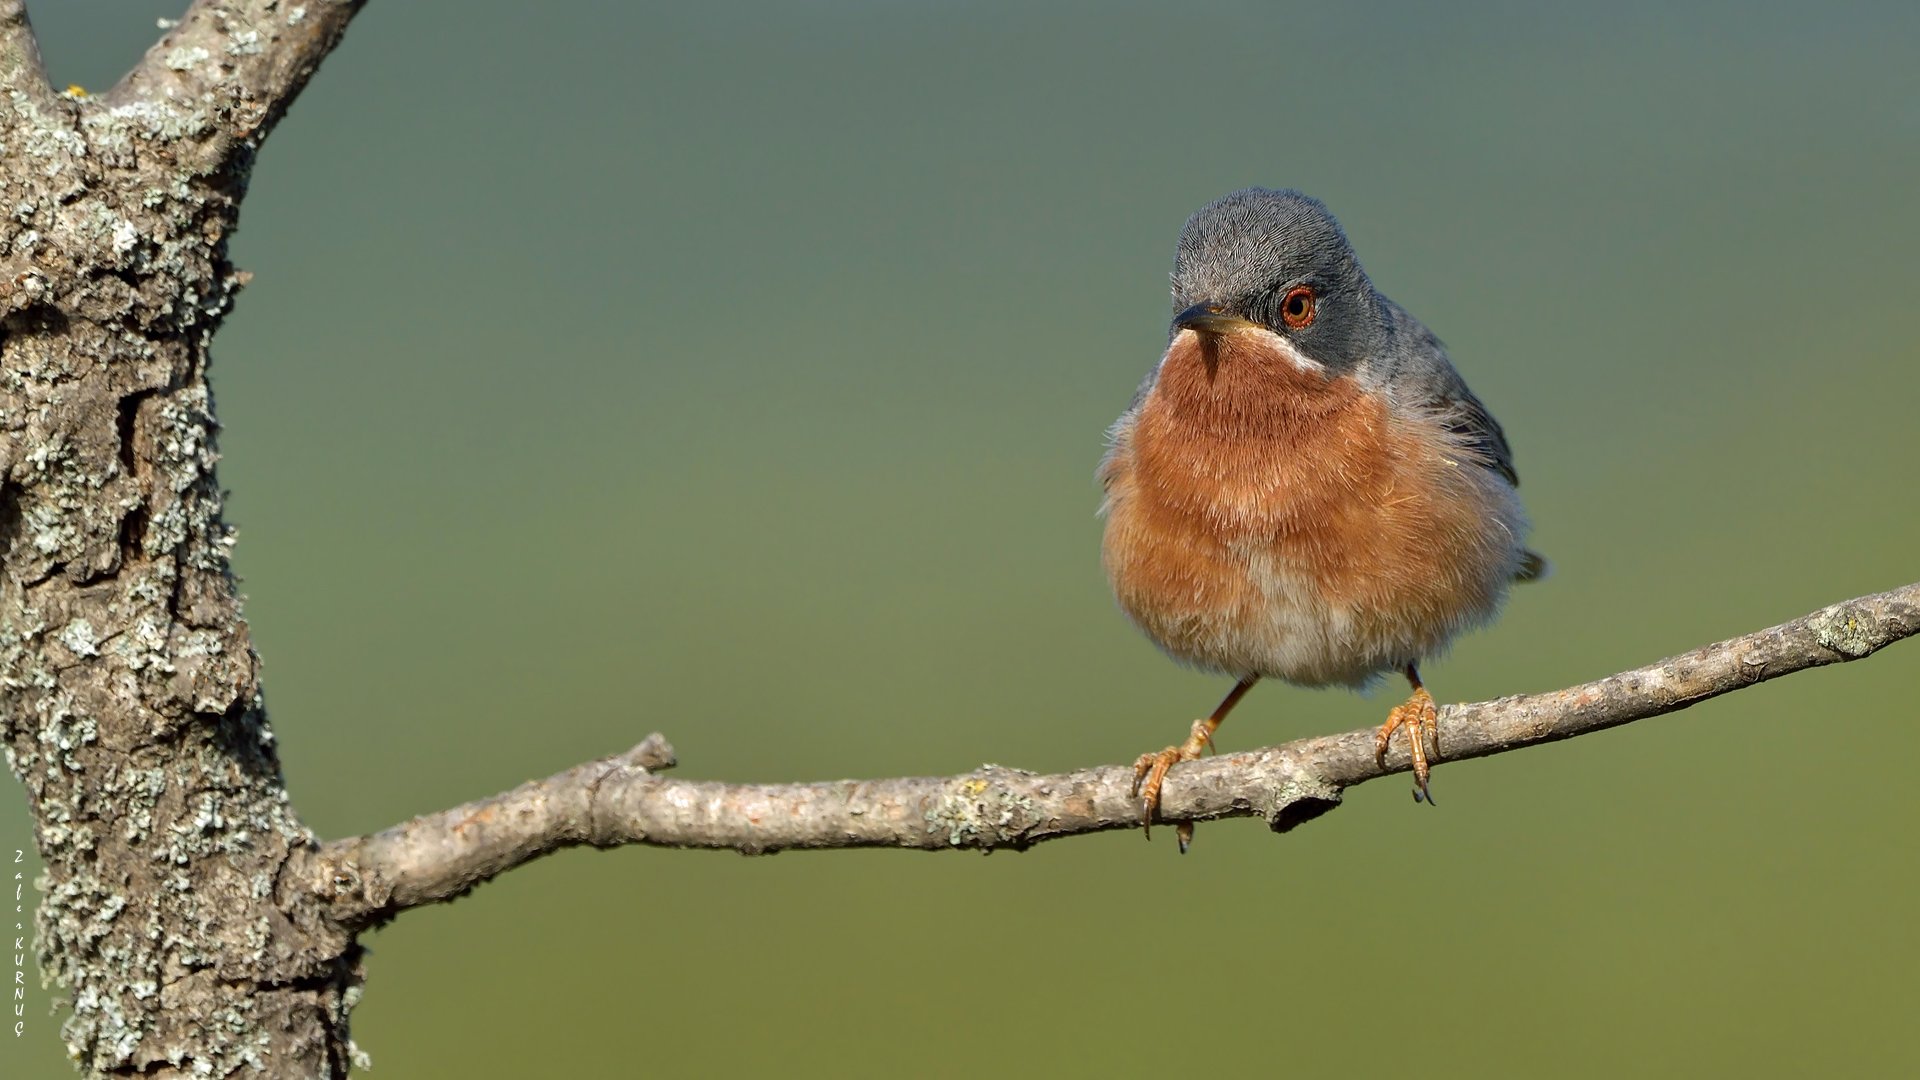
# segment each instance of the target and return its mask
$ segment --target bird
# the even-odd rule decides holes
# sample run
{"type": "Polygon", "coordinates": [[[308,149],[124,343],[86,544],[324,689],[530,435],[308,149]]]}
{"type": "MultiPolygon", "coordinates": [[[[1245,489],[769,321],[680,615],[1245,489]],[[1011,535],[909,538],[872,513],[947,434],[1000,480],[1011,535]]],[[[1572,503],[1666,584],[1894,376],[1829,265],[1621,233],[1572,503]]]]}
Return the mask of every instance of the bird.
{"type": "MultiPolygon", "coordinates": [[[[1418,664],[1444,651],[1457,635],[1495,619],[1512,583],[1545,577],[1548,561],[1530,549],[1511,448],[1502,428],[1455,370],[1440,339],[1373,286],[1343,230],[1323,203],[1298,191],[1249,187],[1223,196],[1191,215],[1179,235],[1171,283],[1173,313],[1166,349],[1110,431],[1098,474],[1103,490],[1102,564],[1121,612],[1163,652],[1179,663],[1236,680],[1213,714],[1192,723],[1186,742],[1138,757],[1132,784],[1149,837],[1169,768],[1199,757],[1234,706],[1264,677],[1307,687],[1369,688],[1403,674],[1413,691],[1376,732],[1376,756],[1383,761],[1395,733],[1405,731],[1412,761],[1415,801],[1432,804],[1431,763],[1438,755],[1436,706],[1418,664]]],[[[1192,842],[1192,824],[1178,822],[1180,851],[1192,842]]]]}

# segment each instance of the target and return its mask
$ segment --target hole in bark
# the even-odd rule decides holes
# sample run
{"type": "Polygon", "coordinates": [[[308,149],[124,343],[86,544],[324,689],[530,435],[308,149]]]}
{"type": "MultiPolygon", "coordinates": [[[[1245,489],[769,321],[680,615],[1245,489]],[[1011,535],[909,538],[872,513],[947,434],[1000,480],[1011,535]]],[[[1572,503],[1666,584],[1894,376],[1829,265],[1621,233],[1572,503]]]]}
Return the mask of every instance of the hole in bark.
{"type": "Polygon", "coordinates": [[[20,505],[20,489],[12,483],[0,484],[0,558],[10,555],[14,542],[19,537],[22,520],[20,505]]]}
{"type": "Polygon", "coordinates": [[[4,326],[7,334],[35,334],[58,336],[66,333],[70,327],[66,314],[51,304],[35,302],[5,317],[4,326]]]}
{"type": "Polygon", "coordinates": [[[144,503],[130,511],[122,521],[119,541],[122,552],[122,563],[132,562],[144,555],[143,544],[148,522],[148,516],[144,503]]]}
{"type": "MultiPolygon", "coordinates": [[[[139,473],[135,442],[139,409],[142,403],[158,391],[149,389],[121,396],[117,406],[117,430],[119,441],[119,459],[126,476],[138,479],[139,473]]],[[[129,512],[122,520],[119,534],[120,560],[122,564],[137,560],[144,555],[143,543],[149,520],[144,501],[129,512]]]]}
{"type": "Polygon", "coordinates": [[[155,390],[142,390],[123,396],[118,403],[117,425],[119,440],[119,458],[129,477],[135,474],[136,458],[134,442],[137,416],[141,403],[154,394],[155,390]]]}
{"type": "Polygon", "coordinates": [[[1281,809],[1273,821],[1271,826],[1275,832],[1284,833],[1299,825],[1330,812],[1340,804],[1338,799],[1330,799],[1303,797],[1292,802],[1281,809]]]}

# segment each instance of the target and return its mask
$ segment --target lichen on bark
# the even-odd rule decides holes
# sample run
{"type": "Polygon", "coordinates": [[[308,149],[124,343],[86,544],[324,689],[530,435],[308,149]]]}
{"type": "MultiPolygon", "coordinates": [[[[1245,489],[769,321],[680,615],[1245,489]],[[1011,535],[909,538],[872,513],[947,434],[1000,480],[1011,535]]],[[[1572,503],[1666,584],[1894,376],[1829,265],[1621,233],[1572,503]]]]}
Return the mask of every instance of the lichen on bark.
{"type": "Polygon", "coordinates": [[[234,536],[221,517],[216,422],[207,379],[211,338],[246,280],[226,253],[258,143],[359,5],[313,4],[295,19],[277,3],[198,4],[122,83],[100,99],[48,89],[20,3],[0,7],[0,581],[0,728],[8,764],[30,796],[46,868],[35,934],[43,972],[68,992],[73,1010],[62,1031],[75,1062],[89,1073],[222,1076],[245,1070],[276,1076],[344,1075],[354,1055],[345,1021],[360,978],[352,936],[310,915],[279,883],[288,854],[315,842],[290,808],[229,559],[234,536]]]}

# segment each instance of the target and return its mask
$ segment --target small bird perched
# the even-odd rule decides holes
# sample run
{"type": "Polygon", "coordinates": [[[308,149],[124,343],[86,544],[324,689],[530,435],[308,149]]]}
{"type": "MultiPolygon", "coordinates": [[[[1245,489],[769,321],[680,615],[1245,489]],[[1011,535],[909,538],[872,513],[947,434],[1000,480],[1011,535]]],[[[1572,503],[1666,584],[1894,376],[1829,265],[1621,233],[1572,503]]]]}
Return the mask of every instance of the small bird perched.
{"type": "MultiPolygon", "coordinates": [[[[1099,474],[1105,490],[1103,562],[1120,608],[1156,645],[1180,663],[1234,677],[1237,684],[1182,745],[1140,756],[1133,785],[1149,828],[1169,766],[1197,758],[1227,714],[1260,677],[1276,677],[1298,685],[1363,687],[1387,672],[1404,672],[1414,689],[1409,701],[1391,711],[1375,742],[1382,759],[1395,731],[1406,728],[1415,775],[1415,800],[1431,802],[1428,740],[1437,756],[1436,705],[1420,679],[1416,663],[1443,650],[1455,635],[1494,618],[1510,583],[1542,577],[1547,562],[1522,545],[1526,528],[1510,449],[1500,427],[1455,371],[1437,337],[1372,286],[1341,229],[1322,203],[1298,192],[1250,188],[1227,195],[1193,214],[1181,232],[1172,277],[1173,317],[1167,351],[1113,427],[1099,474]]],[[[1182,852],[1191,839],[1191,823],[1178,824],[1182,852]]]]}

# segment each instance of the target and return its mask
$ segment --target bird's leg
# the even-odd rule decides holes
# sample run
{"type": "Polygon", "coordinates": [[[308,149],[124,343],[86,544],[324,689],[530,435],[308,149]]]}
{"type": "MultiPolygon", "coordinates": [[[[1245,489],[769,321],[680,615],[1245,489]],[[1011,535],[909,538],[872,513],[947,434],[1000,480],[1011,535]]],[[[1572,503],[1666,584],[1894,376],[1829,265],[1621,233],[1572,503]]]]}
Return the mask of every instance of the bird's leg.
{"type": "Polygon", "coordinates": [[[1435,758],[1439,755],[1437,728],[1437,707],[1431,695],[1423,685],[1415,665],[1410,663],[1404,670],[1414,692],[1404,704],[1393,709],[1376,735],[1376,758],[1384,767],[1384,760],[1393,732],[1403,727],[1407,730],[1415,778],[1414,801],[1433,804],[1429,784],[1430,768],[1426,744],[1431,741],[1435,758]]]}
{"type": "MultiPolygon", "coordinates": [[[[1150,824],[1158,808],[1160,795],[1167,772],[1174,763],[1198,759],[1203,749],[1212,749],[1214,733],[1237,703],[1258,680],[1258,676],[1247,676],[1238,682],[1208,718],[1194,721],[1188,739],[1178,747],[1170,746],[1160,752],[1141,755],[1135,764],[1132,793],[1142,799],[1143,829],[1150,838],[1150,824]]],[[[1192,825],[1189,821],[1177,824],[1181,852],[1185,851],[1191,841],[1192,825]]]]}

